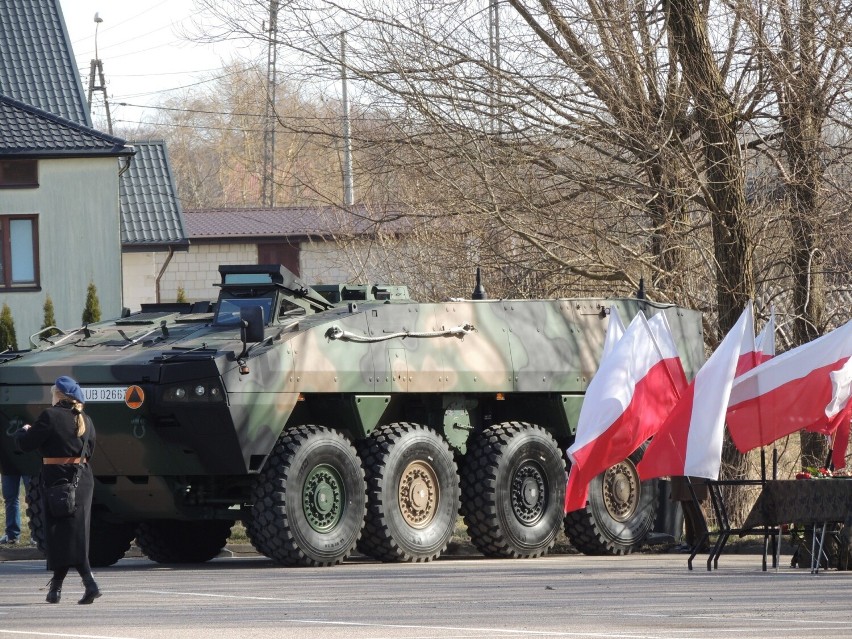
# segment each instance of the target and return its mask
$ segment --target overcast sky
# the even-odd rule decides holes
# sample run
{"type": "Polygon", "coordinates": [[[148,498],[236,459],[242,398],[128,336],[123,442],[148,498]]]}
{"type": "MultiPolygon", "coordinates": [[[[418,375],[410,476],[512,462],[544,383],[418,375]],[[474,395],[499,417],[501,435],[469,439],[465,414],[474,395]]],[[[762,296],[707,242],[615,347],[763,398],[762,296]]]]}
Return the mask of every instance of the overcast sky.
{"type": "MultiPolygon", "coordinates": [[[[97,54],[103,65],[114,127],[132,127],[146,115],[143,108],[194,86],[198,86],[222,68],[222,62],[247,53],[227,44],[203,45],[192,43],[181,35],[181,27],[191,27],[193,0],[60,0],[65,20],[85,90],[88,90],[90,63],[95,57],[96,30],[95,13],[103,20],[97,28],[97,54]]],[[[97,126],[105,130],[103,105],[102,94],[95,93],[93,99],[93,118],[97,126]]]]}

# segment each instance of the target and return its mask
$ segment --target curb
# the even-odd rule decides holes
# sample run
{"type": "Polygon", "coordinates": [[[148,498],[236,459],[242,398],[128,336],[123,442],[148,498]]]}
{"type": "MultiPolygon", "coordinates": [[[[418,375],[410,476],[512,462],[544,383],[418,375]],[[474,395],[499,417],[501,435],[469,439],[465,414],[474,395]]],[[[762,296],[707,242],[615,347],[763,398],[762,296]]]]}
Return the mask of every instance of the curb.
{"type": "Polygon", "coordinates": [[[0,546],[0,562],[20,560],[31,560],[44,559],[44,555],[37,547],[26,544],[21,544],[14,546],[0,546]]]}
{"type": "MultiPolygon", "coordinates": [[[[14,546],[0,546],[0,563],[9,561],[42,560],[46,557],[37,547],[25,544],[14,546]]],[[[249,543],[235,543],[226,545],[219,554],[220,557],[249,556],[259,556],[258,551],[249,543]]],[[[481,554],[472,544],[451,542],[443,556],[469,556],[481,554]]],[[[125,554],[124,558],[139,558],[145,556],[134,542],[125,554]]],[[[353,553],[354,558],[357,553],[353,553]]]]}
{"type": "MultiPolygon", "coordinates": [[[[21,544],[14,546],[0,546],[0,562],[14,561],[35,560],[45,559],[44,553],[36,547],[26,544],[21,544]]],[[[259,555],[251,544],[229,544],[223,548],[219,556],[228,556],[259,555]]],[[[124,556],[126,558],[136,558],[144,556],[140,549],[133,543],[124,556]]]]}
{"type": "MultiPolygon", "coordinates": [[[[38,560],[46,558],[37,547],[24,544],[17,546],[0,546],[0,563],[10,561],[38,560]]],[[[459,542],[451,541],[441,557],[458,557],[481,556],[481,552],[470,542],[459,542]]],[[[249,543],[233,543],[225,546],[220,553],[219,557],[250,556],[259,556],[258,551],[249,543]]],[[[727,554],[762,554],[762,543],[753,543],[733,544],[726,549],[727,554]]],[[[688,548],[681,546],[655,548],[646,547],[642,552],[649,552],[653,554],[662,554],[674,552],[688,552],[688,548]]],[[[139,558],[145,556],[134,542],[123,557],[130,558],[139,558]]],[[[548,554],[555,555],[578,554],[573,548],[556,548],[548,554]]],[[[782,547],[782,553],[790,554],[792,550],[786,547],[782,547]]],[[[352,554],[351,558],[360,557],[357,552],[352,554]]]]}

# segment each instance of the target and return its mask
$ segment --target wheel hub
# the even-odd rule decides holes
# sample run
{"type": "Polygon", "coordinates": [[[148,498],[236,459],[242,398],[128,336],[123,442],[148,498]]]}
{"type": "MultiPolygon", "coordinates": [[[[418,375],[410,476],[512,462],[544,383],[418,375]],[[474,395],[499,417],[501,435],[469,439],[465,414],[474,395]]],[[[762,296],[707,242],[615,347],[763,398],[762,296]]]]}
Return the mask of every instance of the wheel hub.
{"type": "Polygon", "coordinates": [[[542,517],[544,513],[547,495],[543,472],[537,464],[527,463],[520,467],[514,476],[512,482],[511,499],[513,511],[517,519],[524,524],[530,526],[538,522],[542,517]]]}
{"type": "Polygon", "coordinates": [[[314,497],[314,506],[317,512],[322,514],[326,514],[332,510],[334,495],[333,488],[326,483],[324,482],[317,485],[314,497]]]}
{"type": "Polygon", "coordinates": [[[606,470],[603,480],[603,497],[605,506],[609,514],[615,521],[622,522],[626,521],[634,515],[639,504],[641,491],[639,476],[635,466],[632,462],[626,460],[606,470]]]}
{"type": "Polygon", "coordinates": [[[402,515],[408,525],[414,528],[424,528],[432,521],[436,514],[439,498],[439,483],[434,470],[428,463],[418,460],[409,464],[403,472],[400,481],[398,499],[402,515]]]}
{"type": "Polygon", "coordinates": [[[325,532],[333,528],[341,519],[345,498],[342,479],[340,475],[333,467],[324,464],[316,467],[310,472],[305,481],[302,498],[304,512],[309,525],[318,532],[325,532]]]}

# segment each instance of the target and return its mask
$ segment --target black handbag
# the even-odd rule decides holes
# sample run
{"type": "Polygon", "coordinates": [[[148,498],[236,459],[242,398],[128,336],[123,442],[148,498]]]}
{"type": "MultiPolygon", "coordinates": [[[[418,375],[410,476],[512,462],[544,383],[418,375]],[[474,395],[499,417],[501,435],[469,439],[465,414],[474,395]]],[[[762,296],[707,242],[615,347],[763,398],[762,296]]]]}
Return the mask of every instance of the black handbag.
{"type": "MultiPolygon", "coordinates": [[[[46,487],[46,498],[48,511],[52,517],[57,518],[72,517],[75,513],[77,508],[76,499],[76,491],[83,467],[82,462],[78,465],[72,482],[65,478],[57,480],[50,485],[46,487]]],[[[84,457],[87,445],[89,434],[89,429],[87,427],[80,456],[81,460],[84,457]]]]}
{"type": "Polygon", "coordinates": [[[64,478],[58,480],[46,488],[46,494],[48,509],[52,517],[57,518],[61,518],[73,516],[76,511],[76,490],[79,479],[79,470],[75,473],[73,483],[64,478]]]}

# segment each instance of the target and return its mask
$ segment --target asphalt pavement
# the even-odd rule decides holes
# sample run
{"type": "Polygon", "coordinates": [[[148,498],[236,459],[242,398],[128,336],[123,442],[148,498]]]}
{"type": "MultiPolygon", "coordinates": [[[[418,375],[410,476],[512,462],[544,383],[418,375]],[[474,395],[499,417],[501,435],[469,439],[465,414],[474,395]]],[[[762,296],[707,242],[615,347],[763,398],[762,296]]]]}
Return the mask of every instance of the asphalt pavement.
{"type": "Polygon", "coordinates": [[[141,557],[126,557],[113,566],[95,571],[104,596],[89,607],[75,604],[84,591],[77,577],[69,575],[59,605],[44,604],[48,575],[42,558],[20,559],[0,563],[0,637],[34,637],[112,639],[302,639],[482,639],[503,638],[688,639],[728,637],[763,637],[777,639],[812,637],[852,638],[852,613],[849,602],[851,572],[831,570],[814,575],[808,569],[790,568],[789,556],[783,556],[778,568],[762,571],[760,553],[722,555],[718,569],[708,572],[700,560],[693,571],[687,570],[687,555],[678,553],[636,554],[625,557],[589,557],[582,555],[558,555],[532,560],[492,560],[477,555],[449,557],[423,564],[385,564],[358,557],[332,568],[283,568],[256,554],[229,551],[209,563],[190,565],[160,565],[141,557]]]}

